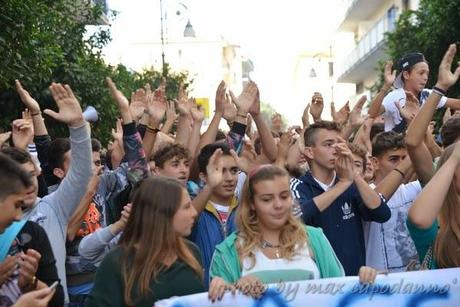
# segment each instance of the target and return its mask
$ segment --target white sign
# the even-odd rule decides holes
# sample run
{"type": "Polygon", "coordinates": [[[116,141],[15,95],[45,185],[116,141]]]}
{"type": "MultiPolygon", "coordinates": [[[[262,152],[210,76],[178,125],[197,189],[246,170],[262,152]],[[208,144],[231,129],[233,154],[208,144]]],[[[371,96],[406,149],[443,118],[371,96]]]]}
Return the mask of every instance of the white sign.
{"type": "Polygon", "coordinates": [[[269,285],[264,295],[258,300],[239,294],[226,293],[221,301],[211,302],[208,298],[207,293],[202,293],[159,301],[154,305],[159,307],[222,306],[240,307],[247,306],[319,306],[370,306],[374,307],[381,306],[390,307],[405,306],[460,306],[460,268],[396,273],[385,275],[378,275],[374,285],[363,285],[358,282],[358,277],[350,277],[323,279],[308,281],[275,284],[269,285]]]}

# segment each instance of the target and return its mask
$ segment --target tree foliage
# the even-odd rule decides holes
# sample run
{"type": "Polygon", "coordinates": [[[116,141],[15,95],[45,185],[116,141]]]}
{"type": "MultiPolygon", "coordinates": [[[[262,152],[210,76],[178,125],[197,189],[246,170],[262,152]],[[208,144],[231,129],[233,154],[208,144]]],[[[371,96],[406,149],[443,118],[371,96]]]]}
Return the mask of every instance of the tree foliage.
{"type": "MultiPolygon", "coordinates": [[[[458,41],[460,37],[460,0],[421,0],[418,11],[408,11],[403,13],[398,20],[396,30],[387,34],[387,53],[395,62],[405,54],[409,52],[420,52],[424,54],[430,65],[430,72],[427,87],[433,86],[437,79],[438,68],[443,56],[449,45],[458,41]]],[[[449,89],[449,95],[457,97],[460,93],[460,85],[458,84],[449,89]]],[[[460,58],[457,55],[455,63],[460,58]]]]}
{"type": "MultiPolygon", "coordinates": [[[[399,17],[394,32],[390,32],[386,34],[386,51],[388,58],[392,59],[395,65],[402,56],[410,52],[422,52],[430,65],[429,79],[426,87],[431,88],[436,83],[438,70],[439,65],[445,52],[450,44],[459,41],[460,35],[460,0],[421,0],[418,9],[415,11],[409,10],[402,13],[399,17]]],[[[379,91],[383,83],[383,72],[384,62],[380,61],[377,66],[379,73],[379,79],[371,89],[371,92],[375,93],[379,91]]],[[[458,97],[460,94],[460,84],[458,83],[450,88],[448,94],[449,97],[458,97]]],[[[438,123],[438,129],[442,116],[442,109],[435,116],[438,123]]],[[[453,62],[456,63],[460,58],[458,54],[453,62]]]]}
{"type": "MultiPolygon", "coordinates": [[[[103,7],[90,5],[90,1],[82,0],[75,1],[65,0],[3,0],[0,12],[0,83],[0,128],[7,131],[12,120],[19,117],[23,107],[14,89],[14,80],[19,79],[23,85],[40,104],[42,109],[47,108],[55,109],[56,107],[47,89],[51,82],[60,82],[69,84],[72,88],[84,107],[91,104],[99,111],[100,120],[92,126],[93,134],[105,142],[110,138],[110,130],[114,127],[117,114],[116,106],[111,100],[104,80],[108,75],[113,79],[128,98],[134,90],[150,82],[153,89],[158,85],[162,76],[166,76],[168,87],[167,93],[170,99],[177,93],[178,84],[182,82],[188,86],[188,77],[186,73],[173,73],[167,65],[162,73],[151,68],[139,73],[131,71],[122,65],[114,67],[107,65],[102,58],[101,49],[111,41],[109,26],[102,26],[90,37],[84,38],[87,25],[97,23],[103,13],[103,7]]],[[[67,128],[49,118],[45,120],[51,136],[67,136],[67,128]]]]}

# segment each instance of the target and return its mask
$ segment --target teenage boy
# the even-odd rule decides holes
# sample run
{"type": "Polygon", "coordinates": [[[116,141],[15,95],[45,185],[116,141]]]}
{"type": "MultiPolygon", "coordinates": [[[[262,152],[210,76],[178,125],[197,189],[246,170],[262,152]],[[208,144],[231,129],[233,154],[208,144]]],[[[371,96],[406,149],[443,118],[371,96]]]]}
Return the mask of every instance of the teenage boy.
{"type": "MultiPolygon", "coordinates": [[[[421,105],[425,103],[432,90],[425,89],[429,74],[429,66],[423,54],[419,53],[410,53],[405,55],[398,61],[397,68],[399,73],[394,82],[395,89],[386,95],[380,108],[380,113],[383,113],[385,124],[385,131],[393,130],[397,132],[404,132],[407,128],[407,119],[402,116],[400,109],[404,108],[406,104],[406,92],[409,92],[416,97],[421,105]]],[[[447,98],[444,90],[433,86],[433,90],[438,91],[442,96],[438,103],[437,108],[449,107],[455,110],[460,109],[460,99],[447,98]]],[[[411,108],[410,113],[416,113],[417,108],[411,108]]]]}
{"type": "Polygon", "coordinates": [[[366,265],[370,266],[378,270],[390,272],[396,272],[405,271],[406,267],[413,264],[416,265],[418,261],[418,256],[414,245],[406,226],[406,222],[408,211],[414,200],[421,191],[421,186],[418,180],[404,184],[403,182],[408,172],[411,165],[410,161],[408,157],[403,135],[392,131],[378,133],[373,140],[372,149],[373,155],[372,160],[375,172],[375,180],[372,186],[387,199],[387,203],[391,211],[391,217],[386,223],[365,222],[365,230],[367,239],[366,250],[366,265]]]}
{"type": "Polygon", "coordinates": [[[161,148],[153,155],[152,159],[155,165],[153,171],[154,175],[158,175],[177,179],[182,184],[187,187],[188,193],[193,200],[198,195],[199,189],[198,185],[194,181],[189,181],[190,169],[190,160],[191,158],[189,150],[182,145],[173,143],[175,144],[168,144],[161,148]]]}
{"type": "MultiPolygon", "coordinates": [[[[41,226],[34,222],[23,219],[6,229],[6,233],[12,236],[9,238],[5,238],[0,234],[0,239],[5,245],[5,249],[9,257],[23,257],[25,262],[33,265],[28,268],[37,268],[34,272],[26,272],[31,274],[35,278],[27,278],[22,270],[13,273],[3,285],[0,284],[0,296],[7,297],[14,302],[25,292],[50,286],[59,279],[57,272],[56,263],[47,234],[41,226]],[[32,280],[36,280],[36,284],[32,284],[32,280]],[[24,256],[20,252],[25,252],[24,256]],[[7,246],[9,242],[9,249],[7,246]]],[[[12,147],[2,149],[3,153],[18,163],[29,173],[33,184],[27,191],[25,201],[30,200],[30,192],[38,187],[37,180],[37,168],[30,155],[27,151],[12,147]]],[[[49,306],[62,306],[64,302],[64,293],[61,285],[58,285],[49,306]]]]}
{"type": "Polygon", "coordinates": [[[205,272],[205,287],[209,286],[209,269],[215,246],[220,243],[231,233],[235,230],[234,220],[235,212],[238,202],[235,195],[239,174],[238,166],[230,151],[240,152],[243,144],[243,140],[246,129],[246,122],[247,116],[253,104],[258,101],[258,88],[254,82],[249,82],[238,97],[233,97],[237,110],[237,114],[234,120],[231,131],[227,135],[225,142],[209,144],[202,148],[197,158],[200,175],[200,179],[205,183],[204,187],[193,201],[194,206],[198,213],[197,221],[190,237],[200,248],[205,272]]]}
{"type": "MultiPolygon", "coordinates": [[[[41,199],[37,198],[38,186],[35,179],[33,187],[28,190],[24,204],[23,219],[35,222],[44,228],[48,236],[56,262],[59,277],[65,293],[65,303],[68,304],[65,263],[66,253],[65,247],[68,223],[85,192],[92,173],[92,166],[91,143],[89,130],[83,117],[80,105],[69,86],[53,83],[50,87],[51,93],[59,109],[59,113],[48,110],[43,111],[55,119],[68,125],[70,134],[70,150],[63,154],[62,159],[66,173],[55,192],[49,194],[41,199]]],[[[32,114],[35,127],[44,127],[44,123],[39,106],[32,114]],[[36,122],[41,123],[36,126],[36,122]]],[[[21,98],[25,95],[31,97],[26,91],[20,91],[21,98]]],[[[39,128],[38,133],[43,132],[43,129],[39,128]]]]}
{"type": "Polygon", "coordinates": [[[322,228],[343,266],[347,275],[358,275],[359,268],[365,264],[365,247],[362,220],[369,220],[382,223],[390,219],[390,211],[384,200],[370,187],[353,167],[352,153],[340,137],[340,128],[335,122],[319,121],[307,128],[304,134],[305,146],[304,152],[310,165],[310,171],[300,178],[291,181],[291,189],[295,198],[299,201],[302,211],[303,221],[307,224],[322,228]]]}

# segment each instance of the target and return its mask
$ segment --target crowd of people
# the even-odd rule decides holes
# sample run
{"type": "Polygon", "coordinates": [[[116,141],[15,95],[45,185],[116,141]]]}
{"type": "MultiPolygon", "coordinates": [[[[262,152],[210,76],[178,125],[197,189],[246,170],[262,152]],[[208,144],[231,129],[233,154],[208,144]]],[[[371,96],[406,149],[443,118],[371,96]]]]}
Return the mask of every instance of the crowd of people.
{"type": "Polygon", "coordinates": [[[322,120],[323,96],[316,92],[305,108],[300,125],[283,129],[282,116],[274,113],[270,124],[261,115],[259,89],[253,81],[248,82],[239,96],[235,95],[222,80],[217,89],[214,112],[207,130],[201,134],[204,112],[181,86],[175,101],[166,100],[167,79],[155,91],[148,86],[133,92],[130,102],[108,77],[107,88],[121,115],[112,132],[112,141],[104,146],[93,136],[77,99],[68,85],[52,83],[49,89],[59,111],[43,110],[17,79],[15,86],[25,109],[21,118],[12,120],[12,131],[0,135],[0,306],[153,306],[157,300],[208,291],[210,303],[237,292],[257,298],[263,294],[268,284],[344,276],[359,276],[360,283],[373,283],[377,275],[412,270],[460,267],[460,116],[460,99],[448,98],[447,91],[459,78],[460,66],[451,69],[457,45],[451,44],[445,54],[433,89],[425,89],[429,71],[428,62],[420,52],[407,54],[395,64],[386,62],[383,87],[370,104],[367,114],[362,114],[366,99],[363,95],[351,110],[348,102],[338,111],[331,102],[332,121],[322,120]],[[69,138],[52,138],[48,133],[43,113],[68,126],[69,138]],[[446,109],[439,134],[432,121],[435,110],[446,109]],[[223,119],[227,124],[226,132],[218,128],[223,119]]]}

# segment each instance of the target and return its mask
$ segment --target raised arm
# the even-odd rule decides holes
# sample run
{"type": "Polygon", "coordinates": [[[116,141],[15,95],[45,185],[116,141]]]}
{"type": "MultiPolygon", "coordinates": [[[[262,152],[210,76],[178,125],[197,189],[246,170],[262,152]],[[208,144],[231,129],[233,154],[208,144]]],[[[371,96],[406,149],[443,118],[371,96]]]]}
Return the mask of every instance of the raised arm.
{"type": "MultiPolygon", "coordinates": [[[[437,107],[439,101],[444,94],[434,89],[427,99],[427,100],[410,124],[407,131],[406,138],[406,144],[408,148],[408,151],[417,174],[422,182],[428,182],[433,174],[433,170],[431,164],[431,155],[423,141],[424,141],[427,129],[429,126],[437,107]]],[[[460,68],[457,68],[453,74],[450,69],[456,50],[455,44],[449,45],[449,47],[443,58],[439,67],[438,78],[435,88],[437,87],[443,91],[447,91],[449,87],[453,85],[458,80],[458,76],[460,73],[460,68]]]]}
{"type": "Polygon", "coordinates": [[[321,115],[324,108],[324,103],[322,95],[319,92],[315,92],[312,98],[310,106],[310,114],[312,115],[314,123],[321,120],[321,115]]]}
{"type": "MultiPolygon", "coordinates": [[[[150,157],[152,153],[154,146],[157,134],[159,132],[159,128],[166,111],[166,106],[160,98],[158,92],[155,96],[155,93],[149,93],[147,96],[147,109],[148,119],[146,131],[143,141],[143,144],[146,157],[150,157]]],[[[177,129],[180,129],[179,125],[177,129]]]]}
{"type": "Polygon", "coordinates": [[[192,200],[192,204],[197,212],[198,216],[204,209],[211,196],[212,192],[223,180],[223,163],[221,158],[222,156],[222,149],[217,149],[210,158],[208,164],[206,168],[207,178],[205,187],[201,190],[199,194],[192,200]]]}
{"type": "Polygon", "coordinates": [[[360,98],[356,103],[352,109],[349,117],[345,125],[342,129],[341,136],[346,140],[350,139],[349,138],[355,130],[359,129],[362,124],[363,124],[364,120],[361,115],[362,109],[367,99],[368,98],[364,95],[360,97],[360,98]]]}
{"type": "Polygon", "coordinates": [[[148,165],[145,157],[145,153],[142,144],[142,140],[139,133],[137,131],[129,107],[129,103],[123,93],[117,89],[115,85],[109,77],[107,81],[112,98],[117,103],[123,122],[122,128],[123,130],[123,144],[125,153],[125,157],[128,163],[128,180],[132,185],[141,179],[148,176],[148,165]]]}
{"type": "Polygon", "coordinates": [[[179,95],[177,103],[177,109],[179,113],[179,117],[177,127],[175,143],[185,146],[183,147],[187,147],[188,141],[190,136],[191,128],[191,124],[190,105],[187,95],[184,89],[181,86],[179,90],[179,95]]]}
{"type": "Polygon", "coordinates": [[[385,199],[389,200],[398,188],[404,181],[405,176],[409,171],[411,166],[411,162],[409,158],[406,158],[397,165],[395,169],[388,174],[385,178],[376,185],[375,191],[383,195],[385,199]]]}
{"type": "Polygon", "coordinates": [[[195,99],[190,100],[191,106],[191,116],[193,120],[192,128],[190,137],[188,141],[188,145],[187,147],[192,156],[192,160],[196,156],[198,151],[197,151],[200,140],[201,133],[201,128],[204,117],[205,116],[202,110],[198,108],[196,104],[195,99]]]}
{"type": "Polygon", "coordinates": [[[424,188],[409,210],[408,217],[411,223],[420,228],[425,229],[429,228],[433,223],[437,217],[443,205],[444,201],[454,179],[454,175],[460,163],[460,144],[458,142],[450,146],[455,146],[451,155],[448,159],[434,175],[433,177],[424,188]]]}
{"type": "Polygon", "coordinates": [[[217,134],[220,121],[222,118],[224,110],[223,111],[223,106],[225,98],[225,82],[221,81],[216,91],[215,106],[214,115],[208,128],[204,134],[202,135],[199,143],[198,150],[201,150],[205,146],[215,141],[217,134]]]}
{"type": "Polygon", "coordinates": [[[278,149],[275,141],[267,124],[261,115],[260,110],[260,95],[259,90],[255,84],[257,91],[254,101],[249,110],[249,112],[252,116],[256,125],[257,129],[261,142],[263,152],[268,159],[272,162],[277,158],[278,149]]]}
{"type": "Polygon", "coordinates": [[[67,124],[69,128],[71,148],[71,158],[70,169],[56,191],[50,194],[44,198],[48,204],[52,204],[57,213],[58,217],[64,222],[69,221],[85,192],[89,181],[92,175],[92,165],[91,144],[89,130],[86,123],[83,118],[82,111],[79,103],[69,86],[53,83],[50,87],[51,93],[59,109],[59,114],[49,109],[44,110],[44,113],[59,121],[67,124]]]}
{"type": "Polygon", "coordinates": [[[368,116],[374,119],[384,112],[385,110],[382,104],[384,98],[386,94],[391,88],[395,80],[396,74],[396,70],[392,70],[393,62],[388,60],[385,65],[384,72],[384,85],[378,93],[374,98],[372,102],[368,111],[368,116]]]}
{"type": "Polygon", "coordinates": [[[89,183],[85,194],[82,198],[77,208],[71,218],[68,224],[67,231],[67,237],[68,241],[73,241],[78,230],[81,226],[83,219],[87,213],[89,205],[91,204],[92,198],[96,192],[99,181],[99,173],[102,167],[102,165],[96,169],[89,183]]]}

